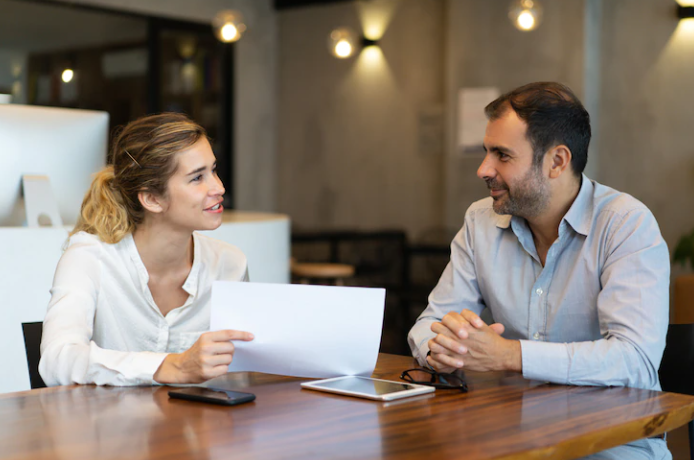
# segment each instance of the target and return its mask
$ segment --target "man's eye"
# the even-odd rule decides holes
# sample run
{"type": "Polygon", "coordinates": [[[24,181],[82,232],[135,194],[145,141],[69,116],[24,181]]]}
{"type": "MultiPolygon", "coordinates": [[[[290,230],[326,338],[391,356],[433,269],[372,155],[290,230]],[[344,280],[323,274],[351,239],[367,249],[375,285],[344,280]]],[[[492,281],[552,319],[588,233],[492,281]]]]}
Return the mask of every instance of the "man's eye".
{"type": "Polygon", "coordinates": [[[507,154],[500,152],[499,151],[498,156],[501,161],[505,161],[509,159],[509,156],[507,154]]]}

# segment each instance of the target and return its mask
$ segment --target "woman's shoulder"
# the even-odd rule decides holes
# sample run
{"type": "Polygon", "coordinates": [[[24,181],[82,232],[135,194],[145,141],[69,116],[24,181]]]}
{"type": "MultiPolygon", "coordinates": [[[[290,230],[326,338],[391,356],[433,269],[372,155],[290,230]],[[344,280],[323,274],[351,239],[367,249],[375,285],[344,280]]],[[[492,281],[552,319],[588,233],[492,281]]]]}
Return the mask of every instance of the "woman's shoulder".
{"type": "Polygon", "coordinates": [[[101,262],[104,252],[103,248],[105,244],[100,240],[98,236],[81,231],[70,236],[67,242],[65,250],[61,257],[57,267],[54,283],[59,282],[58,284],[69,282],[77,282],[79,285],[85,277],[95,280],[99,278],[101,269],[101,262]]]}
{"type": "Polygon", "coordinates": [[[126,234],[126,237],[119,242],[114,244],[104,242],[98,235],[92,234],[84,231],[80,231],[70,236],[66,245],[63,257],[74,258],[110,258],[117,257],[125,251],[127,253],[127,245],[125,240],[132,237],[126,234]]]}
{"type": "Polygon", "coordinates": [[[102,251],[102,249],[105,244],[98,236],[84,231],[81,231],[69,236],[65,249],[65,254],[85,253],[98,254],[102,251]]]}

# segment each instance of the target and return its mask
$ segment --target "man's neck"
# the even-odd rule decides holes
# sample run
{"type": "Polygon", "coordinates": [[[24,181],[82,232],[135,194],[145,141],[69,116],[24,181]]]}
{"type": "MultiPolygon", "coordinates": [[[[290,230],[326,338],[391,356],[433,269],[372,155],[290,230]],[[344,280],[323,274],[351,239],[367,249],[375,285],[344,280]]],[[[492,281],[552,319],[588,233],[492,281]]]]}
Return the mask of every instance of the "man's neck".
{"type": "Polygon", "coordinates": [[[145,222],[137,228],[132,235],[141,258],[149,274],[160,274],[189,269],[192,265],[193,257],[193,240],[190,232],[177,231],[165,226],[150,222],[145,222]]]}
{"type": "Polygon", "coordinates": [[[572,180],[564,186],[560,186],[553,194],[548,206],[540,215],[526,219],[533,235],[537,247],[549,248],[558,237],[560,223],[574,202],[580,190],[581,182],[580,178],[577,180],[572,180]]]}

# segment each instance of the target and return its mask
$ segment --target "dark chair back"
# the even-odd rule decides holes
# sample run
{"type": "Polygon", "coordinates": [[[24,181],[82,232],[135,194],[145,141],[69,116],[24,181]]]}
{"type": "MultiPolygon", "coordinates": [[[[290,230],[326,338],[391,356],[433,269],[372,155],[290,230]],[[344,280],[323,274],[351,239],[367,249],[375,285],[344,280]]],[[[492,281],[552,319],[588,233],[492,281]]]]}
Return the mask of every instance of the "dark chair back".
{"type": "Polygon", "coordinates": [[[31,387],[33,389],[46,387],[46,386],[40,375],[38,370],[40,357],[40,346],[42,335],[42,322],[33,322],[31,323],[22,323],[23,332],[31,387]]]}
{"type": "Polygon", "coordinates": [[[664,391],[694,395],[694,324],[669,324],[666,342],[666,346],[659,371],[660,381],[664,391]]]}
{"type": "MultiPolygon", "coordinates": [[[[665,349],[659,372],[661,386],[664,391],[694,395],[694,324],[669,324],[665,349]]],[[[694,422],[690,421],[688,425],[690,450],[690,458],[694,459],[694,422]]]]}

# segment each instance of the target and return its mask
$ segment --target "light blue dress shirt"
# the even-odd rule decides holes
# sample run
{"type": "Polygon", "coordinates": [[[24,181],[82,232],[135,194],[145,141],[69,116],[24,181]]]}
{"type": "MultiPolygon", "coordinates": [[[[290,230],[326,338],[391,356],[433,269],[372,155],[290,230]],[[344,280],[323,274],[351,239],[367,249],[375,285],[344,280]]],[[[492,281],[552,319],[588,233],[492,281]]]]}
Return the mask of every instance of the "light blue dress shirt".
{"type": "Polygon", "coordinates": [[[583,177],[579,193],[559,225],[559,237],[550,248],[543,268],[537,253],[531,232],[524,218],[498,215],[493,211],[491,197],[476,202],[467,211],[464,225],[451,244],[451,259],[429,299],[429,304],[409,333],[408,340],[415,357],[424,365],[428,350],[428,340],[435,336],[430,327],[448,312],[469,309],[481,315],[486,306],[494,321],[505,325],[504,338],[520,340],[522,353],[522,371],[525,378],[564,384],[625,386],[660,390],[658,370],[664,348],[669,316],[669,288],[670,268],[668,250],[653,214],[636,199],[583,177]]]}

